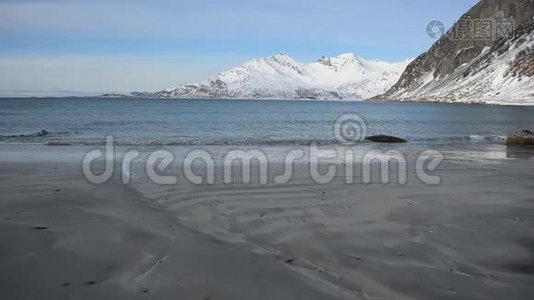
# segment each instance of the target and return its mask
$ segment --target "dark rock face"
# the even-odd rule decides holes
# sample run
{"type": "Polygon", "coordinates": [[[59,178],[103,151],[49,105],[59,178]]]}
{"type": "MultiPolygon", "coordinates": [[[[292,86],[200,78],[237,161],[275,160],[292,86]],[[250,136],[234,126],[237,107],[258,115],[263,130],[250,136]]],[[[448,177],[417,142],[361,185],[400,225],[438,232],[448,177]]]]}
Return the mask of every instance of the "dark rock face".
{"type": "Polygon", "coordinates": [[[187,98],[187,94],[188,95],[192,93],[197,93],[201,95],[206,98],[224,98],[229,97],[226,85],[223,81],[217,79],[206,83],[196,84],[186,84],[181,86],[177,89],[173,90],[165,90],[154,93],[153,96],[159,98],[163,98],[182,97],[187,98]]]}
{"type": "Polygon", "coordinates": [[[522,131],[508,135],[507,137],[506,144],[509,145],[534,145],[534,132],[529,130],[522,130],[522,131]]]}
{"type": "Polygon", "coordinates": [[[372,136],[366,137],[366,140],[382,143],[406,143],[407,141],[401,138],[393,136],[383,135],[374,135],[376,136],[372,136]]]}
{"type": "MultiPolygon", "coordinates": [[[[531,46],[519,52],[516,57],[516,60],[512,62],[509,71],[513,76],[523,76],[534,77],[534,45],[531,46]]],[[[523,27],[522,27],[520,31],[516,32],[519,36],[523,36],[525,34],[529,32],[534,32],[534,21],[523,27]]]]}
{"type": "MultiPolygon", "coordinates": [[[[489,66],[500,59],[510,61],[509,69],[504,76],[511,75],[515,78],[528,77],[523,80],[534,80],[534,46],[531,37],[534,32],[534,0],[482,0],[472,8],[443,36],[426,52],[421,55],[409,65],[397,83],[387,92],[383,95],[377,96],[372,100],[425,100],[431,101],[450,100],[461,100],[462,95],[470,96],[483,95],[492,85],[488,83],[481,84],[476,92],[471,90],[469,85],[463,85],[464,78],[468,77],[483,71],[489,66]],[[461,36],[464,26],[480,26],[481,22],[489,21],[491,37],[481,38],[476,36],[461,36]],[[521,51],[510,58],[501,56],[519,47],[523,47],[521,51]]],[[[470,34],[483,31],[470,30],[470,34]]],[[[494,94],[499,94],[498,87],[494,94]]]]}

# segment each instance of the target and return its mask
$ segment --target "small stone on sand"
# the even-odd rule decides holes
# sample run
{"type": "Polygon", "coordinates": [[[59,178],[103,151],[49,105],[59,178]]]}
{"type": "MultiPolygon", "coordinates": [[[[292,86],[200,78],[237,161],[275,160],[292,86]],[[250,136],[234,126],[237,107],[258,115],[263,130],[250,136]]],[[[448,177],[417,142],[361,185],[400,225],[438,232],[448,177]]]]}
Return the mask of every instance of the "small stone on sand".
{"type": "Polygon", "coordinates": [[[46,226],[37,226],[33,227],[33,230],[46,230],[49,228],[46,226]]]}

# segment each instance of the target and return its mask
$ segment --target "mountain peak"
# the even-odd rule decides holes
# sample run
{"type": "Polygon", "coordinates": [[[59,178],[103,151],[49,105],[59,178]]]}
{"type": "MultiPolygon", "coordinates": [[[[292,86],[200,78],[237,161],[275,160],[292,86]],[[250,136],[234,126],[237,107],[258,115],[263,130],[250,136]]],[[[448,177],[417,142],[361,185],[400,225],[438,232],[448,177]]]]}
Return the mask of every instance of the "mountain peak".
{"type": "Polygon", "coordinates": [[[286,65],[291,64],[295,64],[295,60],[293,58],[286,54],[276,54],[269,58],[277,62],[286,65]]]}
{"type": "Polygon", "coordinates": [[[339,68],[347,64],[353,64],[362,67],[361,59],[358,57],[353,53],[345,53],[337,56],[331,57],[329,57],[323,56],[317,60],[317,62],[328,67],[339,68]]]}
{"type": "Polygon", "coordinates": [[[292,66],[296,64],[296,62],[293,58],[286,54],[275,54],[275,55],[264,57],[257,58],[250,61],[249,62],[244,64],[243,66],[256,66],[275,65],[279,65],[277,64],[288,66],[292,66]]]}
{"type": "Polygon", "coordinates": [[[341,54],[335,57],[336,58],[340,59],[344,59],[348,60],[357,58],[357,56],[353,53],[345,53],[341,54]]]}
{"type": "Polygon", "coordinates": [[[271,57],[274,59],[281,60],[285,60],[289,59],[292,60],[292,59],[289,55],[282,53],[278,54],[276,54],[271,57]]]}
{"type": "Polygon", "coordinates": [[[426,52],[417,57],[406,69],[406,71],[396,84],[386,93],[376,98],[382,100],[407,101],[456,102],[510,104],[534,104],[534,72],[530,71],[534,69],[534,0],[481,0],[472,8],[445,34],[426,52]],[[465,32],[466,26],[475,26],[477,20],[483,20],[493,26],[484,38],[477,38],[477,30],[465,32]],[[498,28],[499,24],[507,24],[507,30],[501,32],[498,28]],[[467,33],[460,37],[459,32],[467,33]]]}
{"type": "Polygon", "coordinates": [[[394,63],[371,64],[350,52],[333,57],[322,57],[317,62],[309,63],[298,62],[286,54],[279,54],[255,59],[226,71],[222,72],[212,79],[201,83],[179,86],[172,91],[166,91],[155,94],[159,97],[192,98],[229,98],[292,99],[365,99],[383,93],[395,83],[406,66],[394,63]]]}

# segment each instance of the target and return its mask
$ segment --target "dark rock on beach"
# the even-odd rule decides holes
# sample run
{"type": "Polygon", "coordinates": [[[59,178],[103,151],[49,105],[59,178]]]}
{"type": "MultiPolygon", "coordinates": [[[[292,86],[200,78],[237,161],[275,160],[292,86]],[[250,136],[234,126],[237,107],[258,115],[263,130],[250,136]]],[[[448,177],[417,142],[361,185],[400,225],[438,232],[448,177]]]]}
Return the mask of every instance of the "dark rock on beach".
{"type": "Polygon", "coordinates": [[[534,132],[529,130],[522,130],[522,131],[511,134],[507,136],[506,143],[508,145],[534,145],[534,132]]]}
{"type": "Polygon", "coordinates": [[[374,135],[376,136],[372,136],[366,137],[366,141],[367,140],[380,143],[404,143],[408,142],[404,139],[398,137],[385,135],[374,135]]]}
{"type": "Polygon", "coordinates": [[[33,227],[33,230],[46,230],[49,228],[46,226],[37,226],[33,227]]]}
{"type": "Polygon", "coordinates": [[[296,260],[294,258],[290,258],[290,259],[285,260],[285,263],[290,264],[291,264],[296,260]]]}

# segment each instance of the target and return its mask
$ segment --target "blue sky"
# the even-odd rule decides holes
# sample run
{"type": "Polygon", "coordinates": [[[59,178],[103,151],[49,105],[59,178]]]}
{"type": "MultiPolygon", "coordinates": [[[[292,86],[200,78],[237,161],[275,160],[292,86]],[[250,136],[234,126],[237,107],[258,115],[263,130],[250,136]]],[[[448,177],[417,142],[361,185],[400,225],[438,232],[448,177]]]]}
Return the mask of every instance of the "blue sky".
{"type": "Polygon", "coordinates": [[[478,1],[467,0],[430,1],[426,0],[331,0],[327,1],[281,0],[204,0],[188,1],[154,0],[150,1],[132,0],[0,0],[0,96],[38,94],[122,92],[137,90],[153,91],[174,86],[179,83],[203,80],[223,70],[256,57],[285,53],[298,60],[312,61],[323,55],[336,55],[350,51],[367,58],[394,61],[417,56],[428,48],[435,40],[427,36],[425,29],[430,20],[440,20],[448,27],[478,1]]]}

